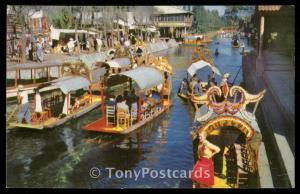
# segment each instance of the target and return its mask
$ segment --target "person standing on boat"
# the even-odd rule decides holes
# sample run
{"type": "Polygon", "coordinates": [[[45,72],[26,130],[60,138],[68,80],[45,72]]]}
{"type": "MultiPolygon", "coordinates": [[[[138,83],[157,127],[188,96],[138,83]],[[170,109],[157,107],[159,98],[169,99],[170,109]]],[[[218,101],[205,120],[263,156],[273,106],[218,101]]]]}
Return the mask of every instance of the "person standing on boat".
{"type": "Polygon", "coordinates": [[[215,52],[215,56],[218,56],[219,55],[218,48],[216,48],[215,52]]]}
{"type": "Polygon", "coordinates": [[[227,93],[229,91],[228,82],[227,84],[228,79],[230,76],[230,74],[229,73],[225,73],[223,76],[222,80],[220,84],[220,87],[222,91],[222,96],[220,97],[216,96],[217,101],[219,102],[224,100],[224,93],[227,93]]]}
{"type": "Polygon", "coordinates": [[[29,108],[28,93],[28,92],[22,89],[25,88],[21,85],[18,86],[17,97],[17,101],[20,106],[19,105],[18,119],[18,123],[22,123],[23,121],[24,118],[26,122],[28,125],[30,122],[30,112],[29,108]]]}
{"type": "Polygon", "coordinates": [[[194,86],[194,90],[192,91],[194,91],[194,95],[201,96],[202,94],[201,84],[201,80],[199,79],[194,86]]]}
{"type": "Polygon", "coordinates": [[[220,84],[220,87],[224,86],[225,83],[227,83],[228,79],[230,76],[230,74],[229,73],[225,73],[223,76],[222,80],[220,84]]]}
{"type": "Polygon", "coordinates": [[[190,81],[189,87],[191,92],[192,90],[193,92],[194,87],[197,82],[197,76],[198,75],[194,74],[190,81]]]}
{"type": "Polygon", "coordinates": [[[178,90],[178,93],[183,93],[181,92],[185,93],[187,88],[187,83],[188,85],[187,80],[185,77],[181,82],[180,86],[178,90]]]}
{"type": "Polygon", "coordinates": [[[36,113],[41,113],[43,111],[42,108],[42,102],[40,94],[38,89],[36,89],[35,96],[35,109],[34,109],[36,113]]]}
{"type": "MultiPolygon", "coordinates": [[[[202,188],[206,187],[207,188],[211,188],[214,184],[214,166],[212,158],[214,155],[220,152],[220,148],[206,140],[207,134],[207,132],[203,131],[198,134],[199,136],[198,153],[198,160],[194,166],[192,173],[191,179],[202,188]]],[[[193,184],[193,187],[195,187],[195,184],[193,184]]]]}

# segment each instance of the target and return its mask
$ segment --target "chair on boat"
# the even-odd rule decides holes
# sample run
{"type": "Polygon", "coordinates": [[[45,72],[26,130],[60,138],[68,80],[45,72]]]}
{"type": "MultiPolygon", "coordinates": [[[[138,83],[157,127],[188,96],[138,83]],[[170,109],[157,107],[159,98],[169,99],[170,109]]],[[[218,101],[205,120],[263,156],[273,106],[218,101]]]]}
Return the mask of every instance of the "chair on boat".
{"type": "Polygon", "coordinates": [[[131,122],[130,115],[128,114],[128,110],[120,109],[120,107],[117,111],[117,127],[123,127],[125,128],[130,126],[131,122]]]}
{"type": "Polygon", "coordinates": [[[44,108],[42,112],[36,112],[32,113],[31,118],[31,122],[35,123],[39,123],[43,122],[47,120],[51,117],[51,113],[50,108],[46,108],[48,107],[44,108]]]}
{"type": "Polygon", "coordinates": [[[107,104],[106,109],[106,126],[110,125],[108,124],[113,124],[114,126],[116,118],[115,117],[115,106],[108,106],[107,104]]]}
{"type": "Polygon", "coordinates": [[[43,122],[47,120],[51,117],[51,113],[50,108],[48,108],[45,102],[43,107],[42,105],[42,101],[39,93],[38,92],[35,96],[35,100],[34,113],[31,114],[31,122],[35,123],[39,123],[43,122]]]}

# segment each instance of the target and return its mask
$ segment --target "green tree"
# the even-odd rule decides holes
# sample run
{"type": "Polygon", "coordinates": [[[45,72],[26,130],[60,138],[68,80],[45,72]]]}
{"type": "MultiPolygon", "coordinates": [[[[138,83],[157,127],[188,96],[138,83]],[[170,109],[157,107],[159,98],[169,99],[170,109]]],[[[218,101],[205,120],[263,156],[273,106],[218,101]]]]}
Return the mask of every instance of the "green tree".
{"type": "Polygon", "coordinates": [[[66,7],[68,8],[63,8],[52,13],[51,16],[50,16],[55,27],[60,28],[70,28],[72,27],[74,22],[74,18],[70,7],[66,7]]]}
{"type": "Polygon", "coordinates": [[[221,17],[219,15],[217,10],[211,10],[213,11],[207,10],[203,7],[205,6],[196,6],[194,10],[194,19],[192,29],[193,32],[200,33],[204,33],[210,31],[217,30],[221,27],[223,22],[221,17]]]}

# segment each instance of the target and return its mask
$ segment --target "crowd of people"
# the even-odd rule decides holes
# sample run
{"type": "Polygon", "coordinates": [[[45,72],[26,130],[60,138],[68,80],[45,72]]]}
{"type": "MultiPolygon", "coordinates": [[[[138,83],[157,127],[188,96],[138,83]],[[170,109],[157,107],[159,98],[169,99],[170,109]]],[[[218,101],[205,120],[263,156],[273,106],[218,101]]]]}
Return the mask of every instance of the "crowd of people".
{"type": "Polygon", "coordinates": [[[212,75],[208,75],[208,78],[206,86],[204,86],[204,82],[200,79],[197,78],[197,74],[194,74],[188,82],[188,78],[184,78],[181,83],[179,88],[178,93],[185,93],[189,92],[194,95],[199,96],[203,95],[203,91],[204,92],[210,88],[210,87],[218,85],[215,79],[215,75],[213,71],[212,75]]]}
{"type": "MultiPolygon", "coordinates": [[[[181,81],[180,86],[178,90],[178,93],[186,93],[188,92],[196,96],[200,96],[204,94],[209,88],[213,86],[217,86],[217,83],[215,79],[215,75],[213,72],[212,75],[208,75],[207,83],[205,86],[205,83],[200,79],[198,79],[196,74],[195,73],[189,81],[187,80],[189,79],[185,78],[181,81]]],[[[229,73],[225,73],[223,76],[222,81],[221,81],[219,86],[222,87],[223,87],[224,83],[227,82],[230,75],[229,73]]]]}
{"type": "Polygon", "coordinates": [[[136,94],[134,89],[133,88],[130,92],[126,90],[127,91],[124,91],[123,95],[117,95],[116,98],[113,94],[109,95],[109,99],[107,103],[106,102],[106,106],[113,107],[115,108],[115,119],[117,116],[118,111],[125,111],[126,115],[134,120],[138,119],[137,118],[138,110],[138,98],[136,94]]]}
{"type": "MultiPolygon", "coordinates": [[[[119,46],[126,48],[130,48],[130,46],[142,41],[147,38],[142,36],[136,35],[132,33],[126,34],[121,33],[119,37],[115,34],[100,35],[92,33],[86,37],[86,35],[81,36],[81,35],[77,38],[66,35],[58,40],[51,39],[43,35],[39,35],[36,37],[31,38],[26,42],[25,49],[23,46],[22,39],[16,39],[10,44],[14,46],[8,46],[8,51],[10,57],[12,58],[16,57],[22,59],[23,59],[24,54],[27,61],[32,61],[43,62],[45,58],[45,54],[51,53],[56,54],[66,54],[71,55],[75,54],[84,53],[100,52],[106,49],[115,48],[119,46]]],[[[155,39],[150,36],[147,41],[151,42],[155,39]]]]}
{"type": "MultiPolygon", "coordinates": [[[[141,111],[141,115],[144,114],[144,116],[149,113],[149,114],[154,112],[159,104],[160,104],[160,97],[154,93],[150,90],[146,91],[145,95],[141,100],[139,106],[139,98],[136,94],[135,89],[131,89],[130,91],[126,90],[123,93],[123,95],[118,95],[116,96],[111,94],[108,98],[109,99],[106,104],[106,106],[113,107],[115,108],[115,117],[116,119],[119,111],[125,112],[128,117],[130,117],[133,122],[133,123],[138,121],[138,112],[139,108],[141,111]]],[[[143,118],[143,116],[140,117],[143,118]]]]}

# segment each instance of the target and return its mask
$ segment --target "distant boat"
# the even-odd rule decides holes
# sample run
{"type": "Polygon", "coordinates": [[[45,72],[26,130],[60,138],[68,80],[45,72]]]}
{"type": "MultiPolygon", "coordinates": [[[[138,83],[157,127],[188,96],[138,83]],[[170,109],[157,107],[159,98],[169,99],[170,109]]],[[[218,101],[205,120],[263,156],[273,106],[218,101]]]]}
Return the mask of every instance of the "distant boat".
{"type": "Polygon", "coordinates": [[[215,52],[215,56],[218,56],[219,54],[218,49],[216,49],[215,52]]]}
{"type": "Polygon", "coordinates": [[[239,48],[240,46],[237,40],[236,41],[232,41],[232,48],[239,48]]]}

